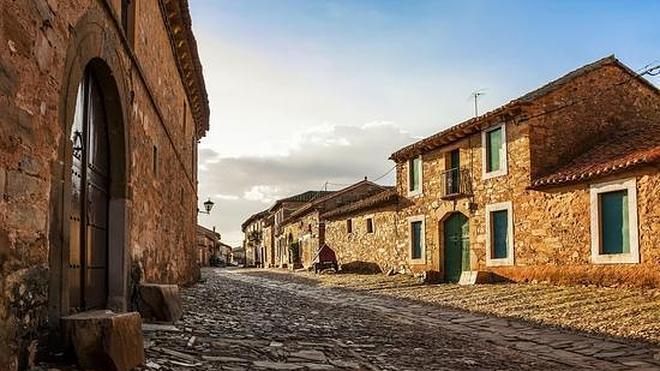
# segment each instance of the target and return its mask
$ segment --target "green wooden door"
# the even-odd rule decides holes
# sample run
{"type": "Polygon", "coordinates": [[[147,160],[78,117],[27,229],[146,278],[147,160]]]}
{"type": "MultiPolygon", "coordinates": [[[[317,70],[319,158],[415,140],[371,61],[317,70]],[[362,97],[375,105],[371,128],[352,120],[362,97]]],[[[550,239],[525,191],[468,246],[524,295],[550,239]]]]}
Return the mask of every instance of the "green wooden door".
{"type": "Polygon", "coordinates": [[[444,271],[445,281],[450,282],[458,282],[462,272],[470,269],[469,254],[469,229],[468,220],[463,214],[455,213],[445,220],[443,225],[444,237],[444,271]]]}

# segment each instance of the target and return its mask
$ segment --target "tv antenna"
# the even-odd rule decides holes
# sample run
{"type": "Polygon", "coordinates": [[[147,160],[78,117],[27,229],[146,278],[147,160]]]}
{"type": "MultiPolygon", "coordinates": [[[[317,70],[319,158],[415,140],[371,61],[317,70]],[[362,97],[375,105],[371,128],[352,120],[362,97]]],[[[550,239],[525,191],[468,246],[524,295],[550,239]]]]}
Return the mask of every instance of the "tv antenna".
{"type": "Polygon", "coordinates": [[[485,95],[485,89],[480,89],[475,91],[470,94],[470,97],[474,99],[474,105],[475,117],[479,116],[478,115],[478,103],[479,97],[485,95]]]}

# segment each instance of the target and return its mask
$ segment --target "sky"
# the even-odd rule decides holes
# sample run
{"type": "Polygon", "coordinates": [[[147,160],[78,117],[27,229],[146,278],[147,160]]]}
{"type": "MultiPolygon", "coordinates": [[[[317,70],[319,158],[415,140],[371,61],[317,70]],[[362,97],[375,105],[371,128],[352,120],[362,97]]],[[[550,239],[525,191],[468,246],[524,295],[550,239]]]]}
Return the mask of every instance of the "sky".
{"type": "MultiPolygon", "coordinates": [[[[308,190],[338,189],[366,176],[383,184],[393,184],[393,162],[387,159],[394,150],[474,116],[474,103],[470,94],[480,90],[479,112],[491,110],[574,69],[613,53],[634,70],[660,61],[660,1],[411,1],[370,0],[356,1],[314,0],[189,0],[189,4],[210,102],[210,129],[199,145],[199,203],[210,197],[216,203],[211,215],[200,215],[197,222],[208,227],[217,226],[223,241],[234,246],[241,244],[240,224],[251,214],[270,207],[276,199],[308,190]]],[[[649,79],[660,86],[660,77],[649,79]]]]}

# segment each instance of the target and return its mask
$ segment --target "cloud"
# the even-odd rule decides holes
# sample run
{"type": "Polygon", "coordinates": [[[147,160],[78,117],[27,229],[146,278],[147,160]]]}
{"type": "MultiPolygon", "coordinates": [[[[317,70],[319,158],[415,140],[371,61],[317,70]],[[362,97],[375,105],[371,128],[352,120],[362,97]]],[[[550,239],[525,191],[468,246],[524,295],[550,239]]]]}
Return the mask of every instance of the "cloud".
{"type": "MultiPolygon", "coordinates": [[[[325,124],[296,133],[292,133],[283,152],[269,156],[261,155],[226,157],[211,149],[201,149],[199,153],[199,193],[201,198],[211,194],[218,206],[211,216],[200,218],[200,223],[208,226],[217,225],[226,241],[236,246],[242,239],[240,225],[249,215],[267,208],[277,199],[308,190],[320,190],[329,181],[328,189],[342,188],[338,184],[351,184],[367,176],[372,179],[390,170],[394,164],[387,159],[393,151],[417,139],[391,122],[372,122],[357,127],[353,126],[325,124]]],[[[389,184],[394,183],[394,173],[390,173],[378,183],[389,184]]]]}
{"type": "Polygon", "coordinates": [[[266,204],[269,204],[277,200],[278,192],[278,188],[268,185],[255,185],[248,191],[244,191],[244,199],[251,201],[259,201],[266,204]]]}

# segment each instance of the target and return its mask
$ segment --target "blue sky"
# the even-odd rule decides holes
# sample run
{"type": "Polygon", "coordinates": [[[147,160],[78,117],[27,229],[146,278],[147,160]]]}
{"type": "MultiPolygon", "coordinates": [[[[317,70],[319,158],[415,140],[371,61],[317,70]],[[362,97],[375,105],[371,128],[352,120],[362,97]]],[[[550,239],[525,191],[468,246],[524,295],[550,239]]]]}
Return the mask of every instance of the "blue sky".
{"type": "Polygon", "coordinates": [[[480,111],[491,109],[589,62],[612,53],[635,70],[660,59],[659,1],[376,1],[189,0],[211,104],[211,130],[200,146],[200,199],[210,196],[218,202],[220,212],[210,217],[199,217],[202,225],[218,225],[230,244],[240,241],[238,226],[243,218],[267,206],[274,198],[320,186],[325,180],[340,184],[386,172],[393,164],[386,159],[392,151],[405,144],[438,131],[474,115],[469,93],[481,88],[487,94],[480,100],[480,111]]]}

